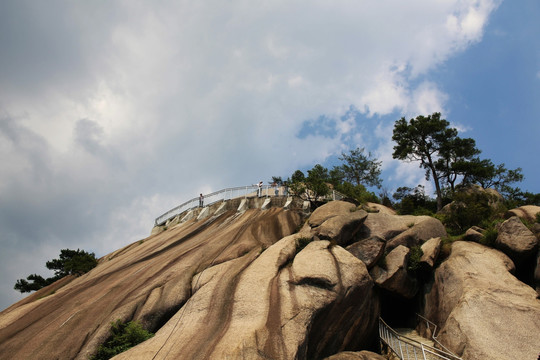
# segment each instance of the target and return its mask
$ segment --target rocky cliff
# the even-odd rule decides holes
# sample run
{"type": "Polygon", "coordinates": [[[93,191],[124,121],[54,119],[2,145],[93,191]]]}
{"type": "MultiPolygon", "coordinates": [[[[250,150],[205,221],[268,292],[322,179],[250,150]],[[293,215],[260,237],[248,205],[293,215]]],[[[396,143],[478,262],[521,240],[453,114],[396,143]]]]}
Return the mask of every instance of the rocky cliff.
{"type": "Polygon", "coordinates": [[[0,359],[88,359],[108,336],[111,322],[137,320],[147,329],[156,333],[154,337],[119,355],[115,359],[307,359],[338,358],[379,359],[377,322],[380,315],[393,326],[414,326],[415,312],[424,314],[442,328],[441,341],[464,359],[535,359],[540,349],[540,303],[533,288],[511,275],[515,268],[512,257],[530,263],[537,262],[538,240],[526,234],[526,255],[516,257],[515,247],[501,246],[499,251],[473,242],[454,242],[450,255],[440,255],[441,241],[447,234],[439,221],[431,217],[399,216],[381,206],[364,209],[348,202],[334,201],[307,215],[300,209],[276,207],[265,209],[231,210],[169,223],[167,229],[103,257],[96,268],[79,278],[65,278],[35,293],[0,313],[0,359]],[[410,256],[419,248],[423,249],[419,270],[410,270],[410,256]],[[507,248],[511,256],[503,255],[507,248]]]}

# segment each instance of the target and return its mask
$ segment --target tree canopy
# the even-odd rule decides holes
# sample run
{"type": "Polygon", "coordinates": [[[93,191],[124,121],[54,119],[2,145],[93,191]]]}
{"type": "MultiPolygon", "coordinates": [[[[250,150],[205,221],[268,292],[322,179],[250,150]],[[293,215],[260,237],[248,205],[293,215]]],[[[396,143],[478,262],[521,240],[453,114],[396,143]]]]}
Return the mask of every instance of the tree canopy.
{"type": "Polygon", "coordinates": [[[453,186],[460,169],[454,166],[461,161],[465,161],[478,153],[473,139],[463,139],[458,137],[458,131],[454,128],[449,127],[449,122],[441,118],[441,113],[433,113],[432,115],[424,116],[420,115],[408,121],[403,117],[395,123],[392,139],[397,143],[394,147],[393,158],[409,161],[420,161],[420,166],[426,170],[426,179],[433,178],[437,196],[437,210],[442,209],[442,193],[440,180],[444,178],[453,186]]]}
{"type": "Polygon", "coordinates": [[[15,285],[14,289],[23,293],[38,290],[68,275],[72,275],[79,276],[89,271],[97,265],[97,260],[94,253],[89,253],[83,250],[78,250],[62,249],[60,253],[59,259],[55,259],[46,262],[46,267],[55,272],[55,276],[46,279],[39,275],[35,274],[31,274],[25,279],[18,279],[15,285]]]}
{"type": "Polygon", "coordinates": [[[380,177],[381,171],[381,166],[382,162],[374,158],[371,153],[365,154],[365,148],[357,148],[353,150],[350,150],[348,154],[344,153],[338,158],[344,162],[339,168],[342,172],[345,179],[355,185],[364,185],[375,186],[380,188],[382,181],[380,177]]]}

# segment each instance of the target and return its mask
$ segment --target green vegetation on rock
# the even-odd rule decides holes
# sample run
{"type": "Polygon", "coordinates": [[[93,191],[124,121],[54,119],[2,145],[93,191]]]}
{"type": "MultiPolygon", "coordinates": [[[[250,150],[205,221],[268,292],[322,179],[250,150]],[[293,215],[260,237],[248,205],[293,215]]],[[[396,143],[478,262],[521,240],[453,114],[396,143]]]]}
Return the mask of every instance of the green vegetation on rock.
{"type": "Polygon", "coordinates": [[[120,353],[125,351],[146,340],[154,336],[154,334],[144,329],[138,322],[134,321],[123,323],[119,320],[111,323],[111,336],[101,345],[100,345],[96,354],[90,357],[90,360],[106,360],[111,358],[120,353]]]}

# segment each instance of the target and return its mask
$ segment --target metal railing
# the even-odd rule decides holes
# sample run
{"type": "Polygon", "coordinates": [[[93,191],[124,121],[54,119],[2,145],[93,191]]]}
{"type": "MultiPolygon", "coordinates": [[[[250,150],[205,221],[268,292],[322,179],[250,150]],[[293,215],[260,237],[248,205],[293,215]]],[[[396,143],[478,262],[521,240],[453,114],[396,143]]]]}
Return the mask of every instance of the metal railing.
{"type": "MultiPolygon", "coordinates": [[[[218,202],[238,198],[245,198],[258,196],[258,185],[249,185],[247,186],[235,187],[223,189],[215,192],[203,195],[204,199],[204,206],[208,206],[218,202]]],[[[155,219],[155,225],[162,225],[168,220],[186,211],[199,207],[199,197],[196,197],[185,202],[166,212],[155,219]]],[[[288,196],[289,192],[287,186],[282,186],[262,185],[260,197],[288,196]]],[[[334,200],[339,200],[345,197],[344,195],[334,190],[333,189],[328,197],[334,200]]]]}
{"type": "Polygon", "coordinates": [[[427,345],[415,340],[399,334],[385,323],[380,317],[379,320],[379,336],[381,341],[388,346],[391,351],[395,353],[398,358],[404,360],[408,360],[412,359],[419,360],[419,359],[426,360],[460,360],[462,359],[448,352],[427,345]]]}
{"type": "Polygon", "coordinates": [[[448,353],[453,353],[441,343],[439,341],[437,338],[437,334],[438,326],[434,323],[428,319],[419,314],[416,314],[418,319],[425,323],[426,328],[431,334],[431,338],[434,342],[448,353]]]}

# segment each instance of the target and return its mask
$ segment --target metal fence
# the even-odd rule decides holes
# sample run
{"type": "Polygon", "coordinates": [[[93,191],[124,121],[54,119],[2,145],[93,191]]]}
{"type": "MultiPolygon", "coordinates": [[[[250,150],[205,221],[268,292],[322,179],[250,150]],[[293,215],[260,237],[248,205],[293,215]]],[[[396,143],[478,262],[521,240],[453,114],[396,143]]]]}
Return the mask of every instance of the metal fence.
{"type": "Polygon", "coordinates": [[[412,359],[419,360],[419,359],[426,360],[460,360],[462,359],[448,352],[440,350],[399,334],[385,323],[380,317],[379,319],[379,336],[382,342],[387,345],[390,350],[395,353],[398,358],[404,360],[408,360],[412,359]]]}
{"type": "MultiPolygon", "coordinates": [[[[223,189],[212,193],[203,195],[204,197],[204,206],[208,206],[220,201],[230,200],[236,198],[245,198],[258,196],[258,185],[249,185],[247,186],[235,187],[223,189]]],[[[199,197],[196,197],[181,204],[161,215],[155,219],[155,225],[162,225],[168,220],[186,211],[199,207],[199,197]]],[[[283,196],[289,195],[287,186],[282,186],[262,185],[260,196],[264,197],[283,196]]],[[[328,197],[335,201],[343,198],[345,196],[336,191],[332,191],[328,197]]]]}

